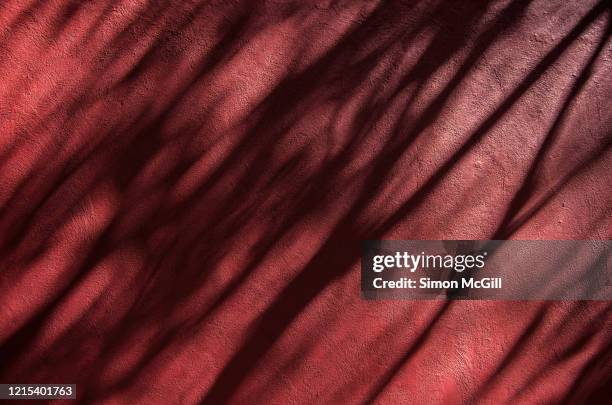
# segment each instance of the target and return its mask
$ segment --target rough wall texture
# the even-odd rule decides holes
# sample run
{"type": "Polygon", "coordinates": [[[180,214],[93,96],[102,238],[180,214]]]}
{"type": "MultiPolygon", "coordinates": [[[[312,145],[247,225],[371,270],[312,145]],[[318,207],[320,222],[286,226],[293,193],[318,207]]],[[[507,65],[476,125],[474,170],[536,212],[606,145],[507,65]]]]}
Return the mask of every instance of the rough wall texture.
{"type": "Polygon", "coordinates": [[[366,302],[359,299],[359,245],[363,239],[610,239],[611,232],[612,137],[610,3],[585,0],[492,1],[124,1],[10,0],[0,6],[0,382],[76,382],[80,401],[112,403],[365,403],[599,403],[609,396],[612,371],[612,314],[608,302],[366,302]]]}

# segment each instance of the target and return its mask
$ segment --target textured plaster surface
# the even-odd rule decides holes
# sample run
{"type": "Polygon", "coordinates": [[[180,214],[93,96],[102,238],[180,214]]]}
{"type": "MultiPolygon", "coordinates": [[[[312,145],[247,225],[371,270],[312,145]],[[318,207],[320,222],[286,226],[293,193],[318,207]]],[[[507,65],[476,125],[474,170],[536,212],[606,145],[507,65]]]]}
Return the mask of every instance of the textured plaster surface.
{"type": "Polygon", "coordinates": [[[607,239],[611,238],[611,55],[609,3],[584,0],[488,1],[118,1],[14,0],[0,3],[0,382],[77,383],[79,402],[110,403],[312,404],[319,403],[443,404],[466,403],[602,403],[611,396],[612,338],[609,302],[366,302],[359,297],[359,242],[368,239],[607,239]]]}

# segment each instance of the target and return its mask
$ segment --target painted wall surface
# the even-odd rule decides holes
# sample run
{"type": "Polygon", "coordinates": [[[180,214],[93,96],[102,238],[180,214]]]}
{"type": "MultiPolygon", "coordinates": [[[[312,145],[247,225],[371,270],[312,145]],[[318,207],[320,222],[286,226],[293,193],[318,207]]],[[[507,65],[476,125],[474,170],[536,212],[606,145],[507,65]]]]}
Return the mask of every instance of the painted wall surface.
{"type": "Polygon", "coordinates": [[[289,1],[11,0],[0,3],[0,383],[76,383],[80,403],[318,404],[603,403],[612,396],[612,314],[609,302],[517,302],[363,301],[359,293],[360,242],[369,239],[610,239],[612,227],[611,13],[608,2],[588,0],[478,1],[289,1]]]}

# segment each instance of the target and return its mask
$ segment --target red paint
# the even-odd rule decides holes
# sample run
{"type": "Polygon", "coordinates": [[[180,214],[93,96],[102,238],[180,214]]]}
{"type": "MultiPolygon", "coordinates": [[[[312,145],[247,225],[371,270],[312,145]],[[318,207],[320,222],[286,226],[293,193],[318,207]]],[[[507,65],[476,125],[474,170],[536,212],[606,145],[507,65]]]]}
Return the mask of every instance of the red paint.
{"type": "Polygon", "coordinates": [[[76,382],[80,399],[120,403],[362,403],[370,399],[382,403],[597,403],[610,395],[610,306],[604,302],[366,302],[359,299],[359,245],[363,239],[609,239],[611,235],[610,72],[609,9],[595,1],[471,2],[220,2],[72,1],[7,1],[0,9],[0,382],[76,382]]]}

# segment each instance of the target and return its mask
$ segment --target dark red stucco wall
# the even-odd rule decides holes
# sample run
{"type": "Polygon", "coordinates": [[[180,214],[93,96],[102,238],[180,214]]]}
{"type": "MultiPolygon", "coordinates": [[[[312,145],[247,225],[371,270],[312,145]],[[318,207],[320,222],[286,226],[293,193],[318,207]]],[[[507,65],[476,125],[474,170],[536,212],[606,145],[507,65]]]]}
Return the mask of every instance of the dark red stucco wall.
{"type": "Polygon", "coordinates": [[[583,0],[491,1],[120,1],[14,0],[0,3],[0,382],[77,383],[79,401],[109,403],[313,404],[318,403],[603,403],[612,373],[611,305],[606,302],[366,302],[359,296],[359,247],[364,239],[609,239],[611,235],[611,55],[609,3],[583,0]]]}

